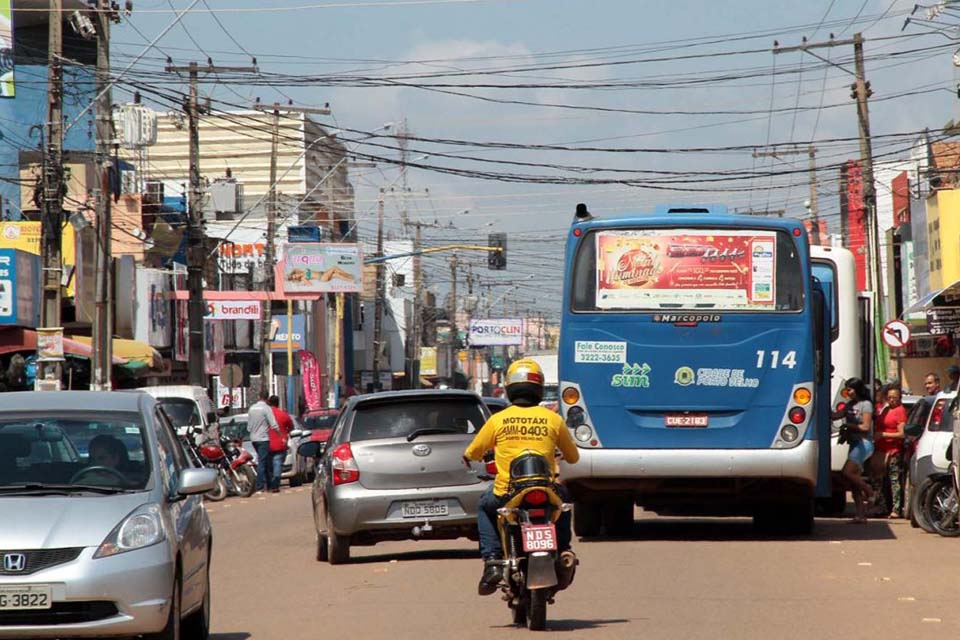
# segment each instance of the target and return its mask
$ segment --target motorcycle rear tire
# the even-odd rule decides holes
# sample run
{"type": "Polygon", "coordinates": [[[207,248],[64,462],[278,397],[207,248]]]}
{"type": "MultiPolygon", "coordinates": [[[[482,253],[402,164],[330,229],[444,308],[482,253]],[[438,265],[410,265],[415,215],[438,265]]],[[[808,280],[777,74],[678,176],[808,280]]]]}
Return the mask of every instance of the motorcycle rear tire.
{"type": "Polygon", "coordinates": [[[235,483],[238,495],[245,498],[251,497],[256,492],[256,471],[250,465],[244,464],[234,470],[235,478],[235,483]]]}
{"type": "Polygon", "coordinates": [[[228,494],[228,486],[222,472],[217,474],[217,479],[213,489],[204,494],[204,496],[208,501],[216,502],[224,500],[228,494]]]}
{"type": "Polygon", "coordinates": [[[522,603],[512,609],[512,616],[513,624],[519,626],[526,626],[527,622],[527,611],[525,603],[522,603]]]}
{"type": "Polygon", "coordinates": [[[536,631],[541,631],[545,629],[546,623],[547,597],[547,589],[542,588],[530,591],[529,611],[527,618],[527,626],[529,630],[536,631]]]}
{"type": "Polygon", "coordinates": [[[960,536],[960,521],[958,521],[957,498],[951,479],[948,477],[940,479],[926,494],[923,507],[924,516],[934,532],[944,537],[955,537],[960,536]]]}

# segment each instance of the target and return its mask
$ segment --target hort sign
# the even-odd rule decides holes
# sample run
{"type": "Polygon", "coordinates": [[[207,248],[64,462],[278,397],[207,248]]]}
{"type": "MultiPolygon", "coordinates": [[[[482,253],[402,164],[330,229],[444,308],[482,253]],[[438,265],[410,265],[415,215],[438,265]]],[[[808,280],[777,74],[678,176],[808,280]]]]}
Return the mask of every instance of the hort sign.
{"type": "Polygon", "coordinates": [[[469,332],[469,342],[471,346],[504,346],[521,345],[523,336],[523,319],[484,319],[482,320],[471,320],[469,332]]]}

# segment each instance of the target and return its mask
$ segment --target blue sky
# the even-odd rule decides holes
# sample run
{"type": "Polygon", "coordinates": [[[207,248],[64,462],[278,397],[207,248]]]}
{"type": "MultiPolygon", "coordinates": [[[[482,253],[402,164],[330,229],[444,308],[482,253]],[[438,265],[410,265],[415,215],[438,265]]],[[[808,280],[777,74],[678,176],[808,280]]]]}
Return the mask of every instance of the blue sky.
{"type": "MultiPolygon", "coordinates": [[[[943,35],[920,36],[930,29],[916,24],[900,30],[914,3],[897,0],[825,0],[764,2],[517,0],[430,3],[343,2],[208,0],[231,39],[202,4],[159,42],[159,48],[180,63],[210,55],[217,64],[247,64],[246,51],[256,54],[263,74],[347,74],[373,76],[555,64],[569,68],[492,75],[433,78],[430,82],[559,83],[637,83],[629,88],[455,89],[493,99],[666,112],[655,115],[495,103],[408,88],[207,86],[216,99],[242,105],[257,97],[269,102],[291,96],[301,105],[332,104],[331,126],[365,131],[405,119],[414,135],[430,138],[601,147],[715,147],[815,141],[820,151],[820,212],[836,230],[836,163],[858,156],[855,142],[828,142],[857,135],[854,106],[849,96],[850,75],[805,53],[771,54],[774,39],[784,45],[865,31],[868,75],[874,92],[871,113],[878,157],[905,155],[908,141],[881,136],[940,127],[956,115],[956,71],[950,59],[955,48],[943,35]],[[650,87],[684,78],[701,80],[683,88],[650,87]],[[754,111],[748,114],[679,114],[675,112],[754,111]],[[737,76],[726,80],[703,78],[724,74],[737,76]]],[[[505,283],[525,278],[519,292],[542,309],[556,309],[556,299],[542,300],[560,275],[562,241],[575,204],[582,201],[601,214],[637,211],[659,202],[717,202],[740,208],[786,209],[788,215],[803,216],[808,180],[804,173],[769,178],[765,172],[806,168],[806,158],[754,159],[748,148],[726,153],[669,154],[550,151],[526,152],[415,144],[412,157],[430,151],[490,160],[618,169],[616,174],[502,165],[432,155],[422,161],[439,166],[547,175],[623,177],[626,170],[694,172],[690,186],[721,189],[706,193],[608,184],[586,185],[515,184],[464,178],[411,169],[408,180],[413,191],[430,190],[431,197],[411,200],[412,217],[456,226],[458,230],[427,232],[433,243],[464,237],[482,239],[493,228],[510,232],[510,271],[490,274],[477,264],[486,281],[505,283]],[[707,173],[754,170],[758,176],[724,192],[727,182],[703,183],[707,173]]],[[[167,0],[138,1],[130,21],[115,28],[115,70],[143,49],[143,37],[152,38],[170,23],[174,15],[167,0]]],[[[354,172],[361,236],[372,237],[375,188],[395,181],[397,168],[382,162],[379,169],[354,172]]],[[[851,69],[852,46],[818,51],[851,69]]],[[[397,204],[388,207],[388,228],[397,229],[397,204]]],[[[163,64],[154,51],[142,62],[145,69],[163,64]]],[[[380,148],[356,147],[374,155],[392,155],[380,148]]],[[[191,2],[172,0],[181,9],[191,2]]]]}

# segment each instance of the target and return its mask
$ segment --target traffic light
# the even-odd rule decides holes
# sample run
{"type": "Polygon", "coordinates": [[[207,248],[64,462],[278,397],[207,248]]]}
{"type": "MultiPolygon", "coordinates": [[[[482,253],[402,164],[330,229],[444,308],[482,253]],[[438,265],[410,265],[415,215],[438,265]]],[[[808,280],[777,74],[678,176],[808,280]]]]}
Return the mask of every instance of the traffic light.
{"type": "Polygon", "coordinates": [[[505,270],[507,263],[507,237],[506,233],[492,233],[488,235],[488,248],[499,248],[499,251],[488,251],[488,268],[491,270],[505,270]]]}

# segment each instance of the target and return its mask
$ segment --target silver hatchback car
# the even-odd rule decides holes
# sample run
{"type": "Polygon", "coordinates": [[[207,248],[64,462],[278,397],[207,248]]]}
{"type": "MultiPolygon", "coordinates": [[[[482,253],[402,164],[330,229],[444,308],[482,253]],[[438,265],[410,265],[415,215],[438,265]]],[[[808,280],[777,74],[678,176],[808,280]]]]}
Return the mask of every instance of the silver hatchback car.
{"type": "Polygon", "coordinates": [[[190,467],[167,416],[150,395],[136,393],[80,392],[0,393],[0,522],[7,523],[0,527],[0,638],[35,638],[144,636],[155,640],[208,637],[210,608],[209,562],[212,539],[211,527],[200,495],[213,487],[216,471],[190,467]]]}
{"type": "Polygon", "coordinates": [[[349,561],[351,545],[371,545],[384,540],[477,538],[476,517],[478,500],[487,486],[485,467],[473,463],[468,470],[461,459],[464,451],[490,414],[477,394],[456,390],[392,392],[352,397],[341,412],[328,443],[310,442],[300,445],[300,454],[308,458],[320,455],[312,493],[317,541],[316,560],[339,564],[349,561]]]}

